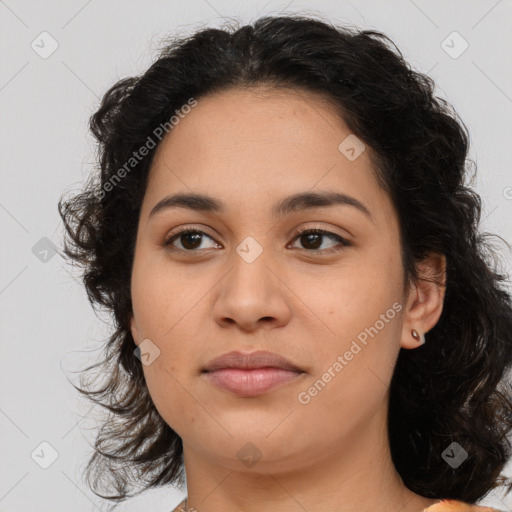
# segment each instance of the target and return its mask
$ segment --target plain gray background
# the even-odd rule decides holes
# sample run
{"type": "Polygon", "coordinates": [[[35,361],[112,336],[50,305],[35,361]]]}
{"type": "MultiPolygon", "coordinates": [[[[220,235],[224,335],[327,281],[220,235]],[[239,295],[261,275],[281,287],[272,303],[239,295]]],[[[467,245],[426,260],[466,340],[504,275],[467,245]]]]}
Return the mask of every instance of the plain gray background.
{"type": "MultiPolygon", "coordinates": [[[[77,370],[95,361],[102,341],[109,333],[108,323],[95,316],[75,272],[51,248],[61,244],[63,230],[56,206],[62,192],[78,189],[94,165],[94,147],[86,126],[103,93],[118,79],[143,72],[152,62],[161,37],[177,31],[184,34],[206,26],[220,26],[229,18],[247,23],[264,14],[293,13],[311,14],[382,31],[393,39],[414,68],[430,74],[438,83],[438,94],[451,102],[471,131],[471,158],[477,162],[478,176],[475,187],[482,197],[484,207],[482,228],[512,242],[512,142],[512,59],[511,0],[434,0],[276,2],[223,0],[151,1],[116,0],[30,1],[0,0],[1,65],[0,70],[0,126],[1,160],[0,219],[2,243],[0,274],[0,292],[2,347],[0,379],[1,398],[0,407],[1,447],[0,512],[92,511],[106,509],[80,478],[90,454],[98,411],[78,396],[67,380],[79,383],[77,370]],[[51,462],[52,448],[59,455],[46,470],[39,465],[51,462]]],[[[147,493],[120,506],[119,511],[168,511],[179,502],[185,491],[170,489],[147,493]]],[[[481,503],[512,511],[512,499],[493,494],[481,503]]],[[[500,246],[506,272],[511,272],[511,255],[500,246]]]]}

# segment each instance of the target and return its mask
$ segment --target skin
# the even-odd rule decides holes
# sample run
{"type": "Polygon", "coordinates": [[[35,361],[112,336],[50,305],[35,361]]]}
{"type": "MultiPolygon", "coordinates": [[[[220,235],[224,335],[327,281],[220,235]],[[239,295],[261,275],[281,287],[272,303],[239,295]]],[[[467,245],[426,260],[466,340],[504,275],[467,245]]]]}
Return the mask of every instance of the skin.
{"type": "MultiPolygon", "coordinates": [[[[444,287],[421,279],[405,294],[397,215],[389,196],[377,183],[371,165],[369,147],[352,162],[337,149],[351,131],[322,97],[298,90],[232,89],[199,98],[197,104],[163,140],[153,162],[139,220],[131,287],[133,303],[132,334],[137,345],[148,338],[161,352],[143,371],[152,398],[160,414],[183,441],[189,506],[201,512],[262,511],[418,512],[438,501],[410,492],[392,464],[386,430],[390,380],[400,348],[413,350],[421,345],[411,336],[411,328],[425,334],[437,323],[442,311],[444,287]],[[259,349],[273,351],[291,360],[306,372],[297,379],[258,397],[240,397],[212,386],[200,371],[210,359],[232,350],[251,352],[259,349]],[[340,205],[301,210],[277,219],[270,212],[275,202],[296,192],[334,190],[357,198],[371,212],[371,219],[352,206],[340,205]],[[297,394],[308,390],[365,329],[373,325],[397,302],[402,309],[378,332],[308,404],[299,403],[297,394]],[[179,192],[207,194],[225,203],[225,213],[200,212],[184,208],[167,209],[149,217],[150,210],[165,196],[179,192]],[[318,227],[351,241],[350,247],[329,236],[320,237],[316,246],[295,234],[297,229],[318,227]],[[254,238],[264,251],[250,264],[235,250],[248,235],[254,238]],[[173,252],[163,244],[181,226],[205,231],[192,250],[190,238],[176,237],[173,252]],[[262,456],[249,468],[236,454],[249,442],[262,456]]],[[[422,275],[445,272],[445,257],[432,253],[420,265],[422,275]]]]}

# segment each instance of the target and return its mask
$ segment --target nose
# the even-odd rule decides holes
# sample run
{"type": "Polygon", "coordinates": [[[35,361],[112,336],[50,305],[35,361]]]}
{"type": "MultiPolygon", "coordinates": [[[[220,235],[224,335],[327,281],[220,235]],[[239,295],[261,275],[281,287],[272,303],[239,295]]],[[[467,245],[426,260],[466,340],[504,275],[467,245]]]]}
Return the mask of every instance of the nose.
{"type": "Polygon", "coordinates": [[[266,249],[255,261],[247,262],[238,253],[234,253],[231,259],[232,267],[219,284],[219,293],[216,299],[213,309],[214,318],[218,325],[225,327],[235,326],[247,333],[262,328],[268,329],[285,326],[289,322],[291,315],[291,310],[289,302],[291,292],[285,283],[286,280],[279,268],[268,254],[266,249]]]}

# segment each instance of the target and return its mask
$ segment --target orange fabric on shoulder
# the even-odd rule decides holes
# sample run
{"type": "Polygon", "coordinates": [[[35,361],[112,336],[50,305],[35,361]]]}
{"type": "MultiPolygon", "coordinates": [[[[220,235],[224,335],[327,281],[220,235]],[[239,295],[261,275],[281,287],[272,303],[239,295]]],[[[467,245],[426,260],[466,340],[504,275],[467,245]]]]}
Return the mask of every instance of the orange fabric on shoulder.
{"type": "Polygon", "coordinates": [[[488,507],[468,504],[457,500],[453,500],[445,499],[430,506],[426,508],[423,512],[501,512],[496,509],[488,507]]]}

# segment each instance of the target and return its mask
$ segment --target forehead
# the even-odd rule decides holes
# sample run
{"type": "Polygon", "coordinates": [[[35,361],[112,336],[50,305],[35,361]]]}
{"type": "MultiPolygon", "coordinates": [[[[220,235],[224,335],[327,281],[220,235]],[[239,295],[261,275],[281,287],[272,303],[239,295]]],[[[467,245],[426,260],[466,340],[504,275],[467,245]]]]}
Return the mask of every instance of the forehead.
{"type": "MultiPolygon", "coordinates": [[[[264,148],[281,146],[283,150],[295,145],[297,154],[310,153],[314,158],[319,156],[310,151],[314,145],[323,142],[327,146],[344,134],[350,133],[341,116],[335,111],[333,103],[321,95],[294,89],[259,87],[246,88],[248,89],[233,88],[201,97],[189,114],[183,116],[161,144],[157,153],[169,151],[177,152],[178,146],[194,147],[199,150],[221,153],[222,149],[238,148],[238,154],[242,149],[246,153],[252,149],[255,153],[264,148]]],[[[271,156],[276,158],[277,150],[271,156]]]]}
{"type": "Polygon", "coordinates": [[[354,137],[333,104],[320,95],[299,90],[285,89],[252,88],[248,89],[231,89],[198,98],[197,105],[182,117],[160,144],[154,159],[146,192],[148,201],[153,204],[170,192],[199,192],[223,198],[227,202],[232,198],[248,209],[253,202],[272,201],[282,196],[319,188],[360,196],[363,189],[366,196],[380,193],[374,178],[368,147],[355,160],[349,160],[340,150],[340,145],[349,137],[354,137]]]}

